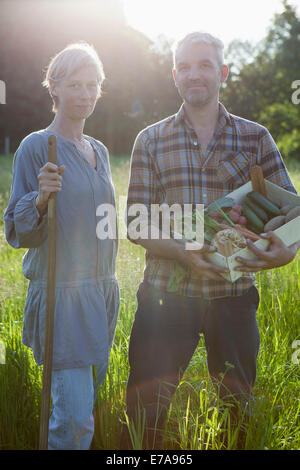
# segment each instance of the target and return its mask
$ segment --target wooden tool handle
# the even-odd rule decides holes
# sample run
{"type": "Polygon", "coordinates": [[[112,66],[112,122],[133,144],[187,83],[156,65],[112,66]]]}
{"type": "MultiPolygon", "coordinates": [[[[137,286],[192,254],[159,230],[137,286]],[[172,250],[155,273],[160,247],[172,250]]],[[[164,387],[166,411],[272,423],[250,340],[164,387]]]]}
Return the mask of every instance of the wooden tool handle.
{"type": "MultiPolygon", "coordinates": [[[[52,367],[53,347],[54,314],[55,302],[55,285],[56,263],[56,193],[51,193],[48,202],[48,249],[47,272],[46,313],[44,350],[43,371],[43,377],[42,398],[40,422],[40,434],[39,449],[43,450],[47,450],[48,446],[48,435],[50,408],[52,367]]],[[[55,135],[48,138],[48,161],[57,165],[57,144],[55,135]]]]}
{"type": "MultiPolygon", "coordinates": [[[[57,141],[55,136],[51,135],[48,139],[48,161],[56,165],[57,165],[57,141]]],[[[48,202],[48,229],[52,230],[53,225],[54,227],[55,221],[54,224],[50,224],[49,223],[49,221],[56,219],[56,193],[51,193],[48,202]],[[49,225],[51,225],[51,227],[49,227],[49,225]]],[[[56,231],[56,226],[55,229],[56,231]]]]}
{"type": "Polygon", "coordinates": [[[265,183],[263,175],[263,172],[260,166],[255,166],[251,168],[250,169],[250,174],[252,186],[253,190],[261,194],[266,197],[267,197],[265,183]]]}
{"type": "Polygon", "coordinates": [[[56,136],[52,135],[50,135],[48,139],[48,161],[56,165],[57,165],[57,141],[56,136]]]}

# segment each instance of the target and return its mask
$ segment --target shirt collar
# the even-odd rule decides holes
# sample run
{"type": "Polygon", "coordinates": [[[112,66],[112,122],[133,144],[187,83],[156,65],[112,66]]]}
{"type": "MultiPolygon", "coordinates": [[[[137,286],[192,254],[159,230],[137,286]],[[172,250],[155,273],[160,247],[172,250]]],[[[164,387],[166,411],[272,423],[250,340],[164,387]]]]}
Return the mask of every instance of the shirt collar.
{"type": "MultiPolygon", "coordinates": [[[[229,112],[227,110],[223,104],[219,102],[219,112],[218,125],[217,127],[221,128],[225,126],[227,124],[231,125],[231,120],[229,112]]],[[[182,122],[186,122],[189,127],[191,127],[191,125],[188,119],[184,108],[184,104],[182,104],[175,116],[174,124],[177,125],[181,123],[182,122]]]]}

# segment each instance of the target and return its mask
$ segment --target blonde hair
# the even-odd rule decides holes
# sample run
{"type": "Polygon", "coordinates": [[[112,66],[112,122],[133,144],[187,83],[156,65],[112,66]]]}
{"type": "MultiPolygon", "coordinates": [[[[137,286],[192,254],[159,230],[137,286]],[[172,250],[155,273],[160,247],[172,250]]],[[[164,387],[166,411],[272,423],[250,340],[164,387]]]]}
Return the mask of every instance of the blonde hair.
{"type": "Polygon", "coordinates": [[[98,78],[99,90],[98,99],[101,95],[101,86],[105,78],[105,76],[102,63],[94,47],[84,42],[70,44],[52,58],[46,70],[45,77],[42,85],[48,89],[53,102],[52,112],[56,112],[58,101],[56,96],[52,95],[51,90],[52,86],[58,83],[63,79],[69,76],[80,68],[92,65],[96,67],[98,78]]]}
{"type": "Polygon", "coordinates": [[[176,70],[176,65],[177,53],[180,47],[186,44],[194,44],[203,43],[211,45],[215,47],[217,54],[220,67],[224,64],[224,57],[223,52],[224,46],[223,42],[219,39],[206,32],[197,31],[197,32],[190,33],[184,37],[184,38],[177,42],[174,49],[173,56],[173,66],[176,70]]]}

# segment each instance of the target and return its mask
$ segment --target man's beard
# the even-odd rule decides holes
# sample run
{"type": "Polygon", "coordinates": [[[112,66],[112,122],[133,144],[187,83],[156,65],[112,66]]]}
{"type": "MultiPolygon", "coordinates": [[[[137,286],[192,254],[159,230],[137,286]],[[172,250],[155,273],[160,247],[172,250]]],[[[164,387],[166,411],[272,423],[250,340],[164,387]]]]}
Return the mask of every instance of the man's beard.
{"type": "MultiPolygon", "coordinates": [[[[217,88],[216,86],[216,90],[213,90],[206,85],[207,84],[200,83],[199,84],[202,88],[198,90],[191,90],[192,84],[188,85],[186,89],[182,95],[182,97],[186,103],[187,103],[191,106],[197,108],[201,108],[206,105],[214,99],[217,92],[217,88]]],[[[197,86],[197,84],[194,85],[197,86]]]]}
{"type": "Polygon", "coordinates": [[[190,92],[186,93],[184,98],[187,103],[193,107],[200,107],[200,108],[207,104],[211,99],[211,97],[207,91],[207,90],[204,92],[190,92]]]}

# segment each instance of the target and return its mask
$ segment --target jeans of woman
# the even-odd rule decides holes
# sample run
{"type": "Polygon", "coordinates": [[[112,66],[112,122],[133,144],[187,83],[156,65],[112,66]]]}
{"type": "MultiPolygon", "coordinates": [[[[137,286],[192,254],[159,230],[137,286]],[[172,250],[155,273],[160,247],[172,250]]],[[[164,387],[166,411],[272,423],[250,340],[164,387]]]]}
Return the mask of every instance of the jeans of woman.
{"type": "MultiPolygon", "coordinates": [[[[88,450],[91,444],[94,432],[94,422],[93,411],[96,394],[96,385],[93,378],[93,366],[87,366],[87,367],[58,370],[52,370],[52,377],[51,391],[52,399],[52,407],[49,422],[48,445],[48,450],[88,450]]],[[[107,370],[107,365],[103,366],[99,372],[98,368],[98,382],[100,386],[103,381],[107,370]]]]}
{"type": "MultiPolygon", "coordinates": [[[[242,296],[221,298],[210,300],[199,298],[190,298],[160,291],[144,281],[140,287],[137,295],[138,305],[131,333],[129,348],[130,373],[127,385],[127,414],[131,420],[136,421],[139,408],[146,413],[146,431],[144,448],[162,449],[162,432],[170,403],[181,378],[191,359],[199,342],[199,335],[203,334],[206,346],[208,371],[213,382],[216,386],[220,397],[225,399],[233,397],[247,406],[255,380],[256,372],[256,362],[260,341],[256,313],[259,303],[259,293],[254,285],[242,296]]],[[[130,448],[127,432],[123,428],[121,448],[130,448]]]]}

